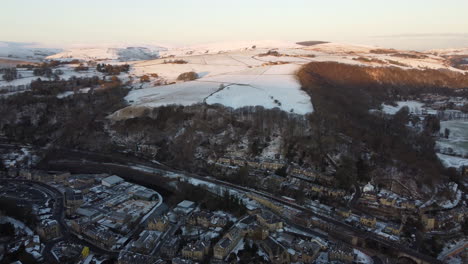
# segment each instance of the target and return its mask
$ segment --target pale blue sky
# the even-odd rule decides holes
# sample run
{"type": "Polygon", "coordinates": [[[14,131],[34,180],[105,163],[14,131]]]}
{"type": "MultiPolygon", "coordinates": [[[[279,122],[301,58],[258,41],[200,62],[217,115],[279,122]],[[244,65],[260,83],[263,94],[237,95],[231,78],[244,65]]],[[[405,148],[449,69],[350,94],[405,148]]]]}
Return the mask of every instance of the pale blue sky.
{"type": "Polygon", "coordinates": [[[393,46],[423,45],[442,46],[468,46],[468,0],[462,0],[281,0],[87,0],[0,0],[1,11],[0,22],[0,40],[9,41],[34,41],[46,43],[68,43],[125,42],[190,44],[217,41],[274,39],[300,41],[298,40],[325,40],[393,46]]]}

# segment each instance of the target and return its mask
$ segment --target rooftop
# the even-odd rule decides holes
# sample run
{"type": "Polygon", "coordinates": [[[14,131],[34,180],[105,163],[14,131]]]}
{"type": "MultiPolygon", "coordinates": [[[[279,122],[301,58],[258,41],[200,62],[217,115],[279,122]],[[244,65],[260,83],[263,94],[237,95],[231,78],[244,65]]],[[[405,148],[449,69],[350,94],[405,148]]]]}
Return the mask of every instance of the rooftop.
{"type": "Polygon", "coordinates": [[[124,179],[118,176],[114,175],[107,177],[102,180],[102,181],[106,181],[104,182],[111,184],[116,184],[124,181],[124,179]]]}
{"type": "Polygon", "coordinates": [[[191,201],[185,200],[181,202],[177,205],[177,207],[184,208],[190,208],[196,205],[195,204],[195,203],[191,201]]]}

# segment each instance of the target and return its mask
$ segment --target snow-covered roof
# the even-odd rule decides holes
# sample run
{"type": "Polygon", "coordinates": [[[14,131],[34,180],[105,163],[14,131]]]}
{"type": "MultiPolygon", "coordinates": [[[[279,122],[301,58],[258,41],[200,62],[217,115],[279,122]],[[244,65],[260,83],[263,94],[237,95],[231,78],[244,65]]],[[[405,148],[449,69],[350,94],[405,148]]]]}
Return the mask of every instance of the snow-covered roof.
{"type": "Polygon", "coordinates": [[[184,208],[190,208],[194,206],[195,204],[194,202],[186,200],[185,200],[181,202],[177,205],[177,207],[184,208]]]}
{"type": "Polygon", "coordinates": [[[114,175],[103,179],[102,182],[105,182],[111,185],[117,184],[122,182],[125,180],[120,177],[115,175],[114,175]]]}

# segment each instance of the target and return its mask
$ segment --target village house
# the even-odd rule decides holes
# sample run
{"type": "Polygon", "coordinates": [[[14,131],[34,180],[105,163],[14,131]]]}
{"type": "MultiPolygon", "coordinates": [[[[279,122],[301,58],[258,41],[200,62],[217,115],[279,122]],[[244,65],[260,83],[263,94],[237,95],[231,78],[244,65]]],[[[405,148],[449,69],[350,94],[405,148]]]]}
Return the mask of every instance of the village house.
{"type": "Polygon", "coordinates": [[[208,211],[197,211],[199,212],[195,212],[187,219],[187,224],[191,225],[195,225],[202,226],[206,228],[211,227],[224,227],[227,223],[227,217],[218,215],[216,215],[208,211]]]}
{"type": "Polygon", "coordinates": [[[132,264],[136,263],[141,264],[154,264],[158,263],[156,257],[152,256],[145,255],[129,251],[122,250],[119,254],[119,257],[117,261],[117,264],[132,264]]]}
{"type": "Polygon", "coordinates": [[[87,194],[92,187],[94,186],[95,182],[95,177],[91,175],[77,175],[73,177],[70,176],[66,182],[69,186],[76,190],[80,190],[83,194],[87,194]]]}
{"type": "Polygon", "coordinates": [[[363,194],[359,200],[360,203],[367,204],[367,205],[372,204],[377,204],[377,198],[376,194],[372,193],[363,193],[363,194]]]}
{"type": "Polygon", "coordinates": [[[325,188],[323,186],[315,184],[311,184],[311,189],[313,192],[322,193],[324,192],[325,188]]]}
{"type": "Polygon", "coordinates": [[[169,218],[166,216],[168,215],[163,215],[148,221],[147,228],[150,230],[156,230],[161,232],[165,232],[169,227],[170,223],[169,218]]]}
{"type": "MultiPolygon", "coordinates": [[[[32,174],[33,172],[29,170],[22,169],[20,170],[19,171],[19,177],[22,178],[30,179],[32,178],[32,174]]],[[[1,173],[3,173],[2,171],[1,173]]]]}
{"type": "Polygon", "coordinates": [[[257,214],[257,221],[262,225],[268,228],[269,231],[275,231],[283,228],[283,223],[281,219],[271,212],[266,210],[264,210],[259,214],[257,214]]]}
{"type": "Polygon", "coordinates": [[[217,163],[225,165],[230,165],[231,163],[231,159],[223,157],[222,157],[218,159],[217,163]]]}
{"type": "Polygon", "coordinates": [[[187,215],[192,212],[195,208],[195,203],[191,201],[185,200],[181,202],[174,208],[174,210],[173,211],[178,214],[185,215],[187,215]]]}
{"type": "Polygon", "coordinates": [[[453,218],[455,222],[461,223],[467,218],[468,214],[468,208],[464,206],[461,206],[454,209],[452,209],[449,213],[453,215],[453,218]]]}
{"type": "Polygon", "coordinates": [[[268,208],[274,212],[277,213],[281,213],[283,209],[283,207],[282,206],[275,203],[270,200],[259,196],[251,193],[248,193],[246,196],[251,199],[256,201],[262,205],[268,208]]]}
{"type": "Polygon", "coordinates": [[[465,219],[468,214],[468,210],[464,207],[460,207],[448,211],[444,211],[444,213],[430,214],[432,213],[421,214],[421,221],[424,227],[427,231],[438,229],[448,229],[453,228],[462,223],[465,219]]]}
{"type": "Polygon", "coordinates": [[[329,261],[341,261],[345,263],[351,263],[355,260],[355,255],[353,249],[345,246],[343,245],[337,245],[332,248],[329,252],[329,261]]]}
{"type": "Polygon", "coordinates": [[[397,235],[398,237],[401,233],[403,228],[403,225],[394,223],[387,223],[383,231],[384,232],[388,234],[397,235]]]}
{"type": "Polygon", "coordinates": [[[66,210],[66,214],[69,216],[75,213],[78,208],[83,204],[83,195],[81,191],[76,191],[70,188],[66,188],[65,190],[64,201],[64,205],[66,210]]]}
{"type": "Polygon", "coordinates": [[[421,217],[421,221],[425,230],[427,231],[435,229],[435,222],[436,220],[434,215],[426,214],[422,214],[421,217]]]}
{"type": "Polygon", "coordinates": [[[243,219],[240,223],[240,227],[244,230],[245,230],[246,236],[255,240],[261,240],[266,239],[267,236],[268,238],[269,233],[268,229],[265,227],[261,225],[256,221],[256,217],[250,214],[247,218],[243,219]]]}
{"type": "Polygon", "coordinates": [[[293,258],[292,260],[295,262],[309,263],[313,263],[318,257],[321,249],[322,248],[320,244],[314,241],[310,241],[300,240],[299,242],[295,243],[294,248],[294,249],[296,253],[293,258]]]}
{"type": "Polygon", "coordinates": [[[310,226],[317,227],[320,229],[325,230],[329,230],[331,226],[331,224],[316,217],[311,217],[310,220],[310,226]]]}
{"type": "Polygon", "coordinates": [[[385,206],[394,207],[395,207],[396,203],[396,199],[388,197],[380,197],[379,200],[380,204],[385,206]]]}
{"type": "Polygon", "coordinates": [[[373,228],[375,227],[377,222],[375,217],[366,215],[360,217],[360,223],[366,226],[373,228]]]}
{"type": "Polygon", "coordinates": [[[68,181],[68,179],[71,175],[71,174],[67,172],[68,173],[64,173],[56,174],[54,176],[54,181],[57,182],[64,182],[68,181]]]}
{"type": "Polygon", "coordinates": [[[268,162],[262,162],[261,164],[261,168],[265,169],[266,170],[276,170],[283,167],[284,166],[286,165],[282,163],[268,162]]]}
{"type": "Polygon", "coordinates": [[[317,180],[322,183],[330,184],[334,182],[335,182],[336,179],[332,176],[327,175],[323,174],[317,174],[317,180]]]}
{"type": "Polygon", "coordinates": [[[246,230],[247,234],[247,236],[255,240],[263,240],[267,238],[269,234],[269,232],[268,228],[265,227],[255,222],[255,223],[249,225],[246,230]]]}
{"type": "Polygon", "coordinates": [[[415,203],[411,201],[407,200],[405,200],[401,202],[400,205],[401,208],[409,210],[414,210],[416,207],[415,203]]]}
{"type": "Polygon", "coordinates": [[[342,197],[347,193],[343,190],[342,190],[334,188],[327,188],[327,194],[332,197],[342,197]]]}
{"type": "Polygon", "coordinates": [[[304,212],[300,212],[295,214],[294,213],[293,219],[292,219],[295,224],[305,227],[309,227],[310,225],[310,220],[312,217],[313,216],[309,213],[304,212]]]}
{"type": "Polygon", "coordinates": [[[260,169],[261,168],[261,164],[259,162],[253,161],[247,161],[247,165],[252,168],[256,169],[260,169]]]}
{"type": "Polygon", "coordinates": [[[198,225],[202,226],[206,228],[210,226],[210,222],[212,217],[213,217],[213,213],[212,213],[208,211],[197,211],[199,212],[195,212],[188,218],[187,223],[191,225],[198,225]]]}
{"type": "Polygon", "coordinates": [[[232,164],[240,167],[245,166],[246,162],[245,160],[239,158],[235,158],[231,160],[231,162],[232,164]]]}
{"type": "Polygon", "coordinates": [[[175,257],[178,251],[180,243],[180,237],[176,236],[172,237],[164,243],[163,244],[160,250],[162,256],[169,259],[175,257]]]}
{"type": "Polygon", "coordinates": [[[113,232],[107,228],[105,228],[101,226],[93,224],[86,226],[82,228],[82,234],[93,240],[97,243],[106,248],[112,248],[117,245],[117,241],[122,237],[118,234],[113,232]]]}
{"type": "Polygon", "coordinates": [[[242,238],[243,234],[242,230],[236,227],[234,227],[214,246],[213,250],[214,256],[214,258],[219,259],[224,259],[234,248],[239,242],[242,238]]]}
{"type": "Polygon", "coordinates": [[[288,173],[290,174],[299,175],[303,175],[303,171],[305,170],[301,169],[303,168],[290,166],[289,169],[288,173]]]}
{"type": "Polygon", "coordinates": [[[291,263],[290,254],[289,254],[287,249],[276,240],[269,236],[268,238],[259,242],[261,248],[266,252],[271,263],[276,264],[287,264],[291,263]]]}
{"type": "Polygon", "coordinates": [[[336,213],[340,216],[344,218],[347,218],[351,216],[351,210],[347,208],[341,207],[336,209],[336,213]]]}
{"type": "Polygon", "coordinates": [[[58,222],[55,220],[45,220],[38,225],[36,230],[41,239],[46,240],[51,240],[56,238],[60,236],[60,230],[58,222]]]}
{"type": "Polygon", "coordinates": [[[157,231],[148,230],[144,230],[140,235],[138,239],[132,242],[131,245],[132,251],[135,252],[148,255],[153,250],[160,238],[162,234],[161,232],[157,231]]]}
{"type": "Polygon", "coordinates": [[[28,177],[27,179],[29,180],[42,182],[46,183],[47,182],[53,181],[54,177],[53,175],[45,173],[37,172],[35,172],[27,175],[28,177]]]}
{"type": "Polygon", "coordinates": [[[302,173],[303,175],[313,179],[318,177],[318,174],[315,172],[311,170],[303,170],[302,173]]]}
{"type": "Polygon", "coordinates": [[[203,260],[210,250],[210,241],[198,240],[196,242],[192,242],[188,243],[185,247],[182,248],[182,257],[194,260],[199,260],[199,261],[203,260]]]}

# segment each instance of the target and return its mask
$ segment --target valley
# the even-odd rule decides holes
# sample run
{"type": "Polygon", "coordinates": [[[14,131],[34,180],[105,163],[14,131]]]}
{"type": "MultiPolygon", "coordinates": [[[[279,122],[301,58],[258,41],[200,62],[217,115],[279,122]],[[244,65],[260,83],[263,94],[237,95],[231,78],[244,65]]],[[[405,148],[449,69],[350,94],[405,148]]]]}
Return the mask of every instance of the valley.
{"type": "MultiPolygon", "coordinates": [[[[144,264],[179,259],[220,263],[247,256],[255,263],[282,262],[335,263],[381,263],[385,258],[392,263],[442,263],[459,256],[457,250],[466,237],[467,217],[466,121],[468,100],[468,73],[453,56],[468,56],[464,51],[410,51],[328,42],[308,42],[251,41],[220,43],[174,48],[155,45],[74,48],[52,51],[9,44],[0,47],[8,67],[2,67],[0,85],[0,168],[3,181],[33,181],[60,190],[71,187],[82,199],[69,207],[61,230],[54,239],[68,240],[68,229],[74,229],[73,244],[90,243],[87,247],[108,261],[131,263],[138,257],[144,264]],[[164,194],[164,210],[153,215],[146,206],[157,204],[133,193],[132,188],[164,194]],[[172,235],[177,239],[178,249],[173,252],[164,246],[172,235]],[[109,241],[80,227],[81,222],[99,234],[113,234],[109,241]],[[127,212],[133,203],[142,207],[138,217],[127,212]],[[206,222],[221,215],[230,220],[222,224],[206,222]],[[114,185],[100,182],[108,177],[119,181],[114,185]],[[194,236],[192,228],[214,237],[194,236]],[[103,194],[112,206],[99,202],[103,194]],[[114,200],[127,206],[123,210],[114,200]],[[132,225],[140,221],[141,228],[132,225]]],[[[49,245],[62,245],[54,240],[49,245]]]]}

